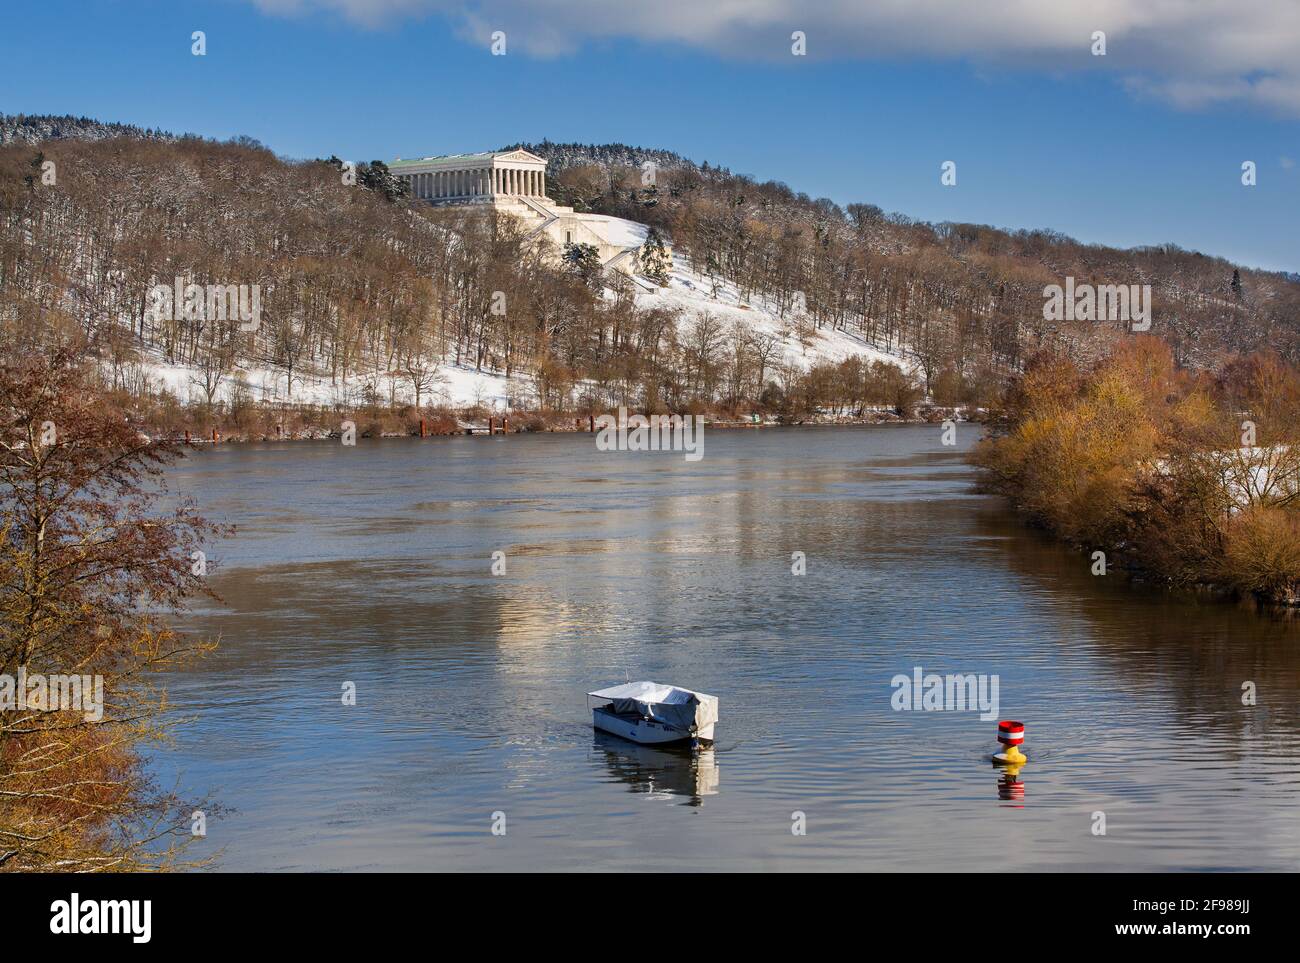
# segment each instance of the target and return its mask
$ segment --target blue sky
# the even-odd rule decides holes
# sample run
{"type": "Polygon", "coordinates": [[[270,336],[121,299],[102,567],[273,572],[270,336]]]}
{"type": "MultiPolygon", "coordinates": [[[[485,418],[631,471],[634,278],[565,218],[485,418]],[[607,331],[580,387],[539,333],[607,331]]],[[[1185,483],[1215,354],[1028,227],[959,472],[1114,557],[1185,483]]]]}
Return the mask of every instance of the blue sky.
{"type": "MultiPolygon", "coordinates": [[[[338,156],[358,160],[488,149],[518,140],[617,142],[666,148],[845,204],[859,200],[920,218],[1050,228],[1090,241],[1124,246],[1170,242],[1264,268],[1300,271],[1300,116],[1283,66],[1291,48],[1275,49],[1271,36],[1290,27],[1261,20],[1261,32],[1227,53],[1215,47],[1175,54],[1146,39],[1140,26],[1112,29],[1107,59],[1088,56],[1088,22],[1071,23],[1065,51],[1052,22],[1019,34],[1009,50],[984,36],[964,50],[966,26],[897,25],[880,50],[845,38],[880,38],[879,24],[794,13],[785,18],[692,21],[685,6],[676,22],[596,23],[581,1],[552,0],[545,19],[513,2],[465,16],[456,3],[419,0],[222,0],[204,3],[44,1],[30,6],[0,34],[0,112],[69,113],[221,138],[248,133],[287,157],[338,156]],[[810,56],[790,56],[790,32],[805,28],[810,56]],[[491,56],[486,34],[506,29],[508,55],[491,56]],[[1258,164],[1258,186],[1241,186],[1242,161],[1258,164]],[[957,186],[940,185],[940,164],[957,162],[957,186]],[[190,54],[193,30],[206,31],[207,56],[190,54]]],[[[677,16],[673,0],[664,0],[661,16],[677,16]]]]}

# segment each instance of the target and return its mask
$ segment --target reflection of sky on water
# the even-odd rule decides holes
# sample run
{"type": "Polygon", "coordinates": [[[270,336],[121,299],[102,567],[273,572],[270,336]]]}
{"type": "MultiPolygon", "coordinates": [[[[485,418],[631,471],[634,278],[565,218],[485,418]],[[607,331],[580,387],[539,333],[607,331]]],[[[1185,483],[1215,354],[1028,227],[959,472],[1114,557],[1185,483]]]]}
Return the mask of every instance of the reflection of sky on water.
{"type": "Polygon", "coordinates": [[[195,456],[171,480],[241,532],[220,550],[216,583],[227,604],[195,613],[186,626],[223,636],[223,646],[202,668],[171,680],[172,697],[199,716],[158,764],[239,810],[209,831],[228,868],[591,868],[637,859],[662,868],[1296,868],[1300,834],[1294,823],[1300,654],[1296,627],[1228,606],[1197,603],[1089,576],[1087,561],[1031,533],[971,489],[971,473],[932,427],[711,432],[703,463],[667,454],[596,453],[590,435],[526,436],[226,447],[195,456]],[[583,693],[630,677],[675,682],[721,697],[716,795],[691,790],[700,771],[594,745],[583,693]],[[1000,673],[1002,713],[1027,721],[1024,809],[1006,809],[988,763],[995,731],[973,713],[891,712],[889,678],[918,664],[928,672],[1000,673]],[[1243,680],[1258,684],[1259,706],[1239,705],[1243,680]],[[359,705],[340,706],[341,682],[357,682],[359,705]],[[488,833],[492,811],[508,813],[507,837],[488,833]],[[791,811],[807,812],[808,836],[790,835],[791,811]],[[807,552],[807,576],[790,575],[790,552],[807,552]],[[1094,810],[1107,812],[1108,836],[1090,835],[1094,810]],[[488,573],[495,550],[508,553],[506,576],[488,573]],[[999,842],[1009,828],[1024,844],[1009,852],[999,842]],[[670,797],[703,805],[646,805],[670,797]]]}

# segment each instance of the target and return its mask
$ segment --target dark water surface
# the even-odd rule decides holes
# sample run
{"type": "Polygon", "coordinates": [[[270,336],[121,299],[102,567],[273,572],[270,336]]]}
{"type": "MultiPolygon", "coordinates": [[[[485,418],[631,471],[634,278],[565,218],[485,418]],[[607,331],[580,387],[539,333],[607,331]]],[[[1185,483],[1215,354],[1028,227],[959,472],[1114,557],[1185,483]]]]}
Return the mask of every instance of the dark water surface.
{"type": "Polygon", "coordinates": [[[688,464],[680,454],[597,452],[590,434],[227,446],[190,457],[172,475],[172,488],[193,494],[208,515],[238,525],[238,537],[218,547],[215,585],[227,603],[193,612],[184,628],[221,636],[221,648],[197,669],[169,677],[171,698],[194,719],[154,761],[160,778],[233,807],[201,845],[228,870],[675,869],[1293,869],[1300,867],[1300,628],[1229,605],[1181,599],[1089,573],[1089,561],[1024,528],[995,500],[976,494],[964,454],[978,430],[964,425],[956,449],[941,446],[938,426],[709,432],[703,461],[688,464]],[[670,682],[718,695],[722,711],[715,750],[702,755],[646,749],[592,733],[583,692],[632,678],[670,682]],[[997,725],[972,712],[894,712],[890,679],[919,665],[929,672],[998,674],[1002,716],[1027,723],[1024,797],[999,792],[999,772],[988,763],[997,725]],[[807,553],[807,575],[790,574],[794,551],[807,553]],[[358,705],[342,706],[342,683],[356,683],[358,705]],[[506,552],[507,574],[491,575],[492,552],[506,552]],[[1256,685],[1258,705],[1242,706],[1242,684],[1256,685]],[[806,814],[807,835],[791,834],[793,812],[806,814]],[[1107,835],[1093,836],[1094,812],[1105,812],[1107,835]],[[490,833],[496,811],[505,813],[506,836],[490,833]]]}

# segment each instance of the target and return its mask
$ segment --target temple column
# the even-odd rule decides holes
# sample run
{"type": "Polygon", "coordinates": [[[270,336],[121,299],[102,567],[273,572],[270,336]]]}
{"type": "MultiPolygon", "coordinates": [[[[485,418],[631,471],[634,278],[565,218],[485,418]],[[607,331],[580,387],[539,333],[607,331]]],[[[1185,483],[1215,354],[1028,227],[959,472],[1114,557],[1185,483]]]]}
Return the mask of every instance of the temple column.
{"type": "Polygon", "coordinates": [[[540,196],[546,196],[545,177],[545,172],[543,169],[539,174],[540,196]]]}

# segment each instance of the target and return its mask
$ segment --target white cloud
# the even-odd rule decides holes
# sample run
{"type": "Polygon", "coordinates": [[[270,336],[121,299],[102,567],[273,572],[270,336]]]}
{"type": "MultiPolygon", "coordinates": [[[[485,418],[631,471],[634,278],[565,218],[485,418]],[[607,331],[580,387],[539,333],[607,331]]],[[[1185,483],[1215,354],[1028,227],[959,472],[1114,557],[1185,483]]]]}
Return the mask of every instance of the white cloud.
{"type": "Polygon", "coordinates": [[[1295,0],[822,0],[657,0],[651,3],[602,0],[500,0],[471,5],[459,0],[251,0],[266,12],[289,15],[328,12],[372,28],[434,13],[450,18],[467,37],[485,43],[492,30],[506,30],[511,50],[544,57],[571,54],[593,39],[624,38],[679,44],[733,59],[789,60],[791,32],[801,29],[807,36],[808,58],[863,59],[925,57],[1058,70],[1101,69],[1116,73],[1133,91],[1157,96],[1187,109],[1234,101],[1300,116],[1300,3],[1295,0]],[[1107,56],[1091,56],[1092,33],[1106,32],[1107,56]]]}

